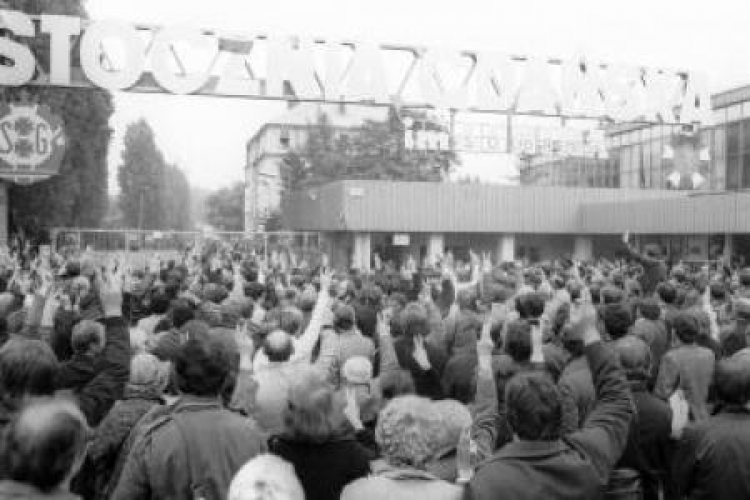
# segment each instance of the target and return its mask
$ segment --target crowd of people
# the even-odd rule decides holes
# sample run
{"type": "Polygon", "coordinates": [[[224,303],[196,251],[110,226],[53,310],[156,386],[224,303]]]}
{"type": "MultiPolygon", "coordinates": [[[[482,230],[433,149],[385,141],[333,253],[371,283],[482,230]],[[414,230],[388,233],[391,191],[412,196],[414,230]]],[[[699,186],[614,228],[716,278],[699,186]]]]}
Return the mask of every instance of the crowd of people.
{"type": "Polygon", "coordinates": [[[0,272],[0,499],[102,499],[357,500],[380,499],[750,499],[750,352],[746,330],[750,321],[750,268],[667,266],[654,246],[637,253],[624,238],[628,260],[581,262],[567,258],[536,264],[501,263],[473,254],[464,263],[447,254],[418,269],[413,261],[400,268],[376,258],[372,270],[333,271],[325,261],[279,265],[220,243],[197,245],[177,258],[158,260],[131,269],[116,256],[102,259],[85,254],[44,254],[10,258],[0,272]]]}

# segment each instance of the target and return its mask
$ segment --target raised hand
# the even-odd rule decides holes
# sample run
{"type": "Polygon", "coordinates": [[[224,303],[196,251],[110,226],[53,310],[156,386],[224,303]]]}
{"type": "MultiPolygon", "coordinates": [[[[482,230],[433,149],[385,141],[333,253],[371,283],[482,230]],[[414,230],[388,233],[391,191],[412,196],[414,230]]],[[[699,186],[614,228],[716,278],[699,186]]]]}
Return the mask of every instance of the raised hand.
{"type": "Polygon", "coordinates": [[[584,341],[584,344],[589,344],[601,340],[597,327],[597,312],[591,301],[591,296],[588,288],[584,288],[581,293],[581,298],[577,300],[575,304],[572,305],[570,313],[570,324],[574,335],[584,341]]]}
{"type": "Polygon", "coordinates": [[[320,277],[320,281],[321,293],[327,293],[331,288],[333,281],[333,271],[329,269],[324,268],[321,272],[320,277]]]}
{"type": "Polygon", "coordinates": [[[378,314],[377,319],[377,332],[380,337],[387,337],[391,335],[391,330],[390,325],[393,312],[390,308],[386,308],[378,314]]]}
{"type": "Polygon", "coordinates": [[[491,331],[493,323],[493,319],[491,315],[487,315],[484,321],[482,328],[481,335],[476,347],[477,351],[479,367],[481,369],[487,369],[491,370],[492,356],[495,347],[491,337],[491,331]]]}
{"type": "Polygon", "coordinates": [[[424,343],[424,338],[420,335],[414,336],[414,351],[412,355],[414,359],[423,371],[427,371],[431,369],[431,365],[428,356],[424,343]]]}
{"type": "Polygon", "coordinates": [[[356,400],[356,395],[353,389],[346,387],[345,392],[346,404],[344,408],[344,414],[349,422],[356,431],[362,430],[364,426],[361,420],[360,410],[356,400]]]}

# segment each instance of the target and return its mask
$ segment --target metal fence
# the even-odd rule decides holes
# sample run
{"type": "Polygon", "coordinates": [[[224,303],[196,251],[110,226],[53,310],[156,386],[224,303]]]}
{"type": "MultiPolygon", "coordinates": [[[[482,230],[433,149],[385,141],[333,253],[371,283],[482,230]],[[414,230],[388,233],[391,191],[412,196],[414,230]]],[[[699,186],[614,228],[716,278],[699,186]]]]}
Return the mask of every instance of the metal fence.
{"type": "Polygon", "coordinates": [[[95,254],[118,253],[128,253],[144,255],[180,253],[199,244],[215,241],[230,243],[238,251],[261,255],[267,258],[275,252],[292,252],[299,258],[309,260],[327,250],[322,248],[323,242],[318,232],[221,232],[179,231],[125,230],[86,229],[76,228],[56,228],[51,232],[52,246],[53,250],[58,251],[65,249],[81,251],[86,250],[95,254]]]}

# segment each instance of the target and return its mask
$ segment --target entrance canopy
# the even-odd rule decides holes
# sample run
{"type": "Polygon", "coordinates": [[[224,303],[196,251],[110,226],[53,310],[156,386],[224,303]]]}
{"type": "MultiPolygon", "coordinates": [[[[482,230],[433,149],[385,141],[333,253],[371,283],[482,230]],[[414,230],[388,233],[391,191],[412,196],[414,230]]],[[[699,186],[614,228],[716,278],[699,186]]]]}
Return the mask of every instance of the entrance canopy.
{"type": "Polygon", "coordinates": [[[266,99],[313,101],[581,118],[625,122],[709,125],[712,119],[710,96],[706,78],[690,71],[611,65],[578,57],[564,60],[476,50],[451,50],[417,46],[308,38],[284,38],[261,34],[242,34],[180,26],[156,27],[109,20],[91,21],[69,16],[51,15],[31,16],[18,11],[0,10],[0,22],[7,36],[0,38],[0,55],[11,63],[0,68],[0,86],[36,85],[72,87],[99,87],[114,91],[119,90],[266,99]]]}

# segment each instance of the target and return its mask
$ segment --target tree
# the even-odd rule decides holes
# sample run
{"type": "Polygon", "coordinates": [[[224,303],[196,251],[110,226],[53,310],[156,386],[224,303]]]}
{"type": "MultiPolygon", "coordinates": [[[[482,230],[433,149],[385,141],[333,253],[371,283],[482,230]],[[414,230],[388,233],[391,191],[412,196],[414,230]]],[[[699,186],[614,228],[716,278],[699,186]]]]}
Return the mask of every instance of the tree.
{"type": "Polygon", "coordinates": [[[206,200],[206,220],[208,224],[217,229],[223,231],[242,231],[244,226],[244,184],[241,182],[237,182],[228,187],[217,190],[208,196],[206,200]]]}
{"type": "Polygon", "coordinates": [[[129,227],[134,227],[146,229],[160,229],[165,227],[167,221],[163,208],[165,188],[165,161],[162,154],[156,144],[153,131],[146,120],[142,119],[129,125],[124,136],[124,149],[122,155],[122,163],[118,170],[118,182],[120,189],[119,202],[125,224],[129,227]]]}
{"type": "MultiPolygon", "coordinates": [[[[108,179],[107,156],[111,132],[109,121],[113,108],[110,93],[99,89],[71,89],[36,87],[27,86],[18,88],[2,88],[0,96],[5,102],[14,103],[23,100],[46,105],[64,121],[68,147],[58,175],[48,180],[29,186],[10,186],[10,205],[13,225],[23,227],[26,231],[61,226],[98,227],[107,211],[108,195],[108,179]]],[[[32,14],[46,13],[86,16],[81,0],[12,0],[5,2],[8,8],[32,14]]],[[[42,67],[49,68],[49,38],[40,36],[29,42],[42,67]]]]}
{"type": "Polygon", "coordinates": [[[191,188],[187,178],[183,171],[175,165],[167,165],[165,168],[165,184],[162,199],[163,205],[162,209],[165,216],[165,228],[176,230],[192,230],[191,194],[191,188]]]}
{"type": "MultiPolygon", "coordinates": [[[[404,145],[405,129],[402,118],[392,108],[386,121],[366,121],[361,128],[344,134],[336,131],[325,114],[321,114],[317,123],[310,131],[303,147],[284,156],[282,166],[286,190],[293,191],[345,179],[412,181],[440,181],[448,175],[459,161],[453,151],[410,151],[404,145]]],[[[435,131],[441,127],[422,112],[404,112],[404,117],[408,116],[421,126],[435,131]]]]}

